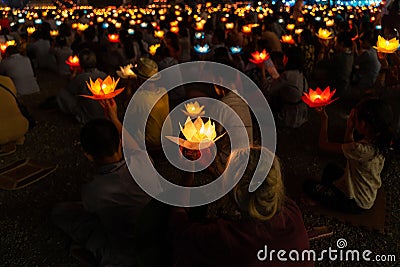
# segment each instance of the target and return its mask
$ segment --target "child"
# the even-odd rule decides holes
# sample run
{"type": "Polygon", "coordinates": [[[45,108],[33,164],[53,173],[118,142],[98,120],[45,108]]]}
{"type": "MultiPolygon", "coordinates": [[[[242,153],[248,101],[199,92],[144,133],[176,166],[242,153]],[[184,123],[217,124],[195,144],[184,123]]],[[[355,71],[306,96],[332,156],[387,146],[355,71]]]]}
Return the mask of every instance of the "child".
{"type": "Polygon", "coordinates": [[[391,123],[392,115],[390,107],[378,99],[370,98],[360,102],[351,112],[347,122],[344,144],[334,143],[329,142],[327,130],[328,126],[328,117],[324,108],[316,109],[321,118],[321,128],[319,140],[319,145],[321,149],[329,152],[343,153],[347,160],[345,171],[333,165],[328,165],[323,171],[321,184],[311,181],[307,181],[304,186],[307,194],[314,199],[319,200],[324,204],[340,211],[351,213],[359,213],[372,207],[375,201],[378,189],[381,187],[381,179],[380,175],[384,165],[385,155],[394,137],[391,127],[391,123]],[[356,131],[360,137],[356,141],[353,134],[356,131]]]}

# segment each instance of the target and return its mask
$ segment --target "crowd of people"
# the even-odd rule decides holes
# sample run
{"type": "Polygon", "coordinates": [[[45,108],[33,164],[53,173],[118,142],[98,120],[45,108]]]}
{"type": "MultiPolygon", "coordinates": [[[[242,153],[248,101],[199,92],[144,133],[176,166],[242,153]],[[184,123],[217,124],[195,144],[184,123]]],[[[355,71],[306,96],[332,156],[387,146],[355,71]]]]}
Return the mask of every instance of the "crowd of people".
{"type": "MultiPolygon", "coordinates": [[[[182,5],[153,7],[156,12],[142,13],[140,22],[133,26],[127,18],[132,15],[124,8],[120,8],[114,23],[107,23],[91,10],[74,9],[74,15],[60,23],[52,12],[36,12],[39,23],[33,33],[27,34],[28,22],[18,23],[19,17],[11,11],[2,11],[0,44],[15,40],[2,54],[0,65],[0,155],[14,153],[17,144],[22,146],[30,124],[22,113],[16,97],[41,92],[35,76],[43,70],[53,71],[69,84],[43,104],[73,116],[82,127],[80,139],[85,156],[99,167],[92,181],[82,188],[81,201],[62,203],[56,206],[52,214],[53,222],[73,239],[71,251],[93,266],[218,266],[224,264],[231,266],[265,266],[256,256],[266,243],[269,249],[309,250],[309,239],[300,209],[295,202],[285,195],[279,158],[276,154],[262,184],[253,192],[248,192],[249,184],[262,152],[271,154],[266,147],[256,147],[257,124],[251,111],[235,89],[236,80],[229,81],[231,88],[207,84],[187,84],[168,92],[157,80],[160,71],[181,63],[206,60],[224,64],[246,74],[260,89],[270,105],[278,128],[300,128],[308,121],[310,109],[300,98],[311,88],[330,86],[342,100],[350,103],[344,143],[331,143],[328,138],[328,116],[324,107],[315,109],[321,119],[319,146],[322,150],[344,155],[347,161],[345,170],[331,164],[325,168],[320,181],[306,181],[303,192],[310,198],[334,209],[349,213],[361,213],[373,206],[382,181],[380,177],[388,151],[395,141],[396,130],[390,106],[382,100],[387,86],[400,81],[395,72],[400,64],[399,52],[388,54],[379,52],[374,48],[379,34],[389,39],[398,37],[399,24],[385,17],[385,6],[351,8],[314,6],[304,6],[300,0],[291,9],[278,3],[268,9],[268,15],[260,16],[255,7],[245,5],[243,17],[233,7],[210,12],[210,6],[204,5],[198,8],[195,16],[182,5]],[[209,97],[220,101],[232,108],[243,122],[252,149],[231,151],[227,135],[217,142],[218,153],[214,163],[206,170],[216,177],[228,167],[239,163],[247,152],[249,160],[245,173],[226,199],[236,210],[236,216],[222,216],[212,220],[197,210],[169,206],[153,199],[141,189],[132,177],[126,165],[133,161],[140,162],[146,148],[152,156],[161,153],[161,127],[173,128],[167,116],[175,106],[194,97],[209,97]],[[117,77],[116,70],[131,63],[135,78],[123,80],[126,90],[115,99],[100,101],[82,97],[91,94],[88,83],[109,76],[117,77]],[[133,152],[128,159],[123,157],[121,119],[128,107],[131,98],[144,82],[147,88],[135,94],[136,105],[128,110],[136,117],[148,116],[145,131],[138,127],[127,133],[133,152]],[[269,59],[255,64],[251,53],[264,50],[269,53],[269,59]],[[66,65],[67,58],[74,55],[79,57],[79,68],[66,65]],[[321,38],[318,33],[319,28],[327,28],[332,38],[321,38]],[[323,18],[327,13],[334,22],[330,27],[323,18]],[[109,41],[109,34],[118,34],[119,42],[109,41]],[[196,51],[195,46],[209,46],[206,52],[196,51]],[[293,42],[282,41],[284,35],[292,35],[293,42]],[[250,34],[241,30],[247,25],[252,25],[250,34]],[[77,28],[77,23],[86,24],[85,30],[77,28]],[[50,34],[52,30],[58,30],[57,37],[50,34]],[[289,29],[290,23],[300,31],[289,29]],[[158,45],[155,52],[150,51],[153,45],[158,45]],[[200,27],[197,18],[204,20],[200,27]]],[[[273,266],[314,266],[311,260],[300,262],[272,262],[273,266]]],[[[194,175],[182,171],[184,186],[192,186],[194,175]]],[[[216,82],[221,78],[218,73],[199,71],[199,75],[211,75],[216,82]]],[[[218,135],[222,135],[228,125],[217,125],[218,135]]],[[[172,80],[182,80],[182,74],[176,72],[172,80]]],[[[387,11],[392,14],[399,10],[395,5],[387,11]]],[[[228,117],[222,110],[216,110],[221,118],[228,117]]]]}

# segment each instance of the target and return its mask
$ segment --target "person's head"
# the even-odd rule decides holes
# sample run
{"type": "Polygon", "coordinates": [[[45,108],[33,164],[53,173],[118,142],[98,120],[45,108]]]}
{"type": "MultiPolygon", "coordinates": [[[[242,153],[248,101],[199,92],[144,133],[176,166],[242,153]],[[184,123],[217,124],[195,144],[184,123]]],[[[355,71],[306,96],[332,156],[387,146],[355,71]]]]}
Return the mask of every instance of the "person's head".
{"type": "Polygon", "coordinates": [[[351,38],[351,34],[348,32],[341,32],[336,36],[335,41],[335,49],[340,52],[346,49],[351,49],[353,45],[352,39],[351,38]]]}
{"type": "Polygon", "coordinates": [[[56,38],[56,42],[59,47],[63,47],[67,46],[67,42],[65,37],[63,36],[57,36],[56,38]]]}
{"type": "Polygon", "coordinates": [[[96,36],[96,30],[94,26],[91,26],[89,27],[83,32],[85,41],[90,42],[94,40],[96,36]]]}
{"type": "Polygon", "coordinates": [[[376,147],[380,153],[385,153],[388,149],[393,141],[395,136],[394,132],[392,128],[393,116],[392,111],[389,105],[383,101],[379,99],[375,98],[366,98],[361,101],[355,107],[356,111],[355,118],[355,126],[356,130],[372,143],[376,147]]]}
{"type": "Polygon", "coordinates": [[[214,32],[212,39],[212,43],[215,44],[223,44],[225,41],[225,31],[222,29],[216,29],[214,32]]]}
{"type": "MultiPolygon", "coordinates": [[[[243,216],[247,216],[254,219],[262,221],[267,221],[280,211],[285,195],[280,164],[279,159],[271,152],[267,149],[262,147],[251,148],[246,169],[243,176],[232,191],[234,199],[243,216]],[[252,184],[252,179],[253,175],[262,175],[265,179],[256,184],[252,184]],[[266,161],[261,163],[256,173],[255,173],[259,160],[266,161]],[[271,168],[268,170],[269,165],[267,161],[272,162],[271,168]],[[254,192],[248,192],[255,188],[256,186],[257,188],[254,192]]],[[[242,164],[243,160],[242,157],[245,157],[247,153],[245,149],[234,151],[228,161],[228,169],[230,164],[242,164]]]]}
{"type": "Polygon", "coordinates": [[[371,31],[365,31],[367,32],[363,32],[360,37],[360,44],[362,48],[367,49],[371,48],[375,42],[375,36],[373,32],[371,31]]]}
{"type": "Polygon", "coordinates": [[[122,155],[121,142],[120,138],[119,133],[116,127],[111,121],[104,119],[95,119],[85,124],[81,131],[80,135],[80,139],[82,147],[84,151],[85,156],[90,160],[100,165],[112,163],[122,160],[122,155]]]}
{"type": "Polygon", "coordinates": [[[8,57],[12,55],[20,53],[18,51],[18,50],[17,46],[13,45],[14,46],[8,46],[6,49],[6,57],[8,57]]]}
{"type": "Polygon", "coordinates": [[[97,61],[95,53],[89,49],[83,49],[78,55],[81,68],[85,70],[87,69],[91,69],[96,68],[97,61]]]}
{"type": "Polygon", "coordinates": [[[284,54],[283,61],[285,68],[285,70],[297,70],[302,71],[304,67],[304,57],[302,52],[300,48],[298,47],[289,47],[285,52],[284,54]]]}
{"type": "Polygon", "coordinates": [[[159,78],[158,71],[158,67],[157,63],[153,60],[149,58],[144,57],[140,57],[134,69],[134,71],[140,80],[143,82],[151,78],[151,80],[156,80],[159,78]]]}
{"type": "Polygon", "coordinates": [[[314,40],[313,39],[312,33],[309,29],[305,29],[301,32],[300,37],[300,39],[302,44],[313,44],[314,40]]]}

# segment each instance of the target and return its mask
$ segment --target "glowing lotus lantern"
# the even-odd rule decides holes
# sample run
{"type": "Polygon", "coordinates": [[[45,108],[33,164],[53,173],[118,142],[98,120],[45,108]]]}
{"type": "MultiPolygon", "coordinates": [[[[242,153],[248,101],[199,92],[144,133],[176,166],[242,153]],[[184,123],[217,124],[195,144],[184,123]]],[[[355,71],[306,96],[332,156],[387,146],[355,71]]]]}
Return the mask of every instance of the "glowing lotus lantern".
{"type": "Polygon", "coordinates": [[[97,17],[97,21],[98,23],[102,23],[104,20],[104,18],[102,17],[97,17]]]}
{"type": "Polygon", "coordinates": [[[54,38],[58,36],[59,35],[59,31],[57,30],[50,30],[50,36],[54,38]]]}
{"type": "Polygon", "coordinates": [[[36,30],[36,28],[34,27],[28,27],[27,30],[28,35],[32,35],[36,30]]]}
{"type": "Polygon", "coordinates": [[[292,36],[293,35],[283,35],[281,41],[281,42],[292,45],[296,43],[295,42],[292,36]]]}
{"type": "Polygon", "coordinates": [[[124,79],[136,78],[136,75],[132,70],[133,65],[131,64],[127,65],[119,68],[121,69],[116,71],[116,72],[118,76],[124,79]]]}
{"type": "Polygon", "coordinates": [[[242,28],[242,32],[245,34],[250,34],[252,30],[252,29],[251,25],[244,25],[242,28]]]}
{"type": "Polygon", "coordinates": [[[6,40],[6,45],[9,46],[15,46],[16,44],[15,40],[8,40],[7,42],[6,40]]]}
{"type": "Polygon", "coordinates": [[[172,26],[170,29],[170,31],[174,33],[178,33],[179,31],[179,27],[175,26],[172,26]]]}
{"type": "Polygon", "coordinates": [[[316,35],[321,39],[328,40],[333,38],[332,33],[330,30],[326,29],[319,28],[318,33],[316,35]]]}
{"type": "Polygon", "coordinates": [[[153,44],[155,45],[151,45],[149,48],[149,51],[150,55],[154,56],[155,55],[157,50],[160,46],[160,44],[153,44]]]}
{"type": "Polygon", "coordinates": [[[204,39],[204,32],[196,32],[195,34],[195,38],[198,39],[204,39]]]}
{"type": "Polygon", "coordinates": [[[297,22],[302,23],[304,22],[304,17],[299,17],[297,20],[297,22]]]}
{"type": "Polygon", "coordinates": [[[384,38],[380,36],[378,36],[378,38],[377,45],[373,47],[379,52],[384,53],[394,53],[399,47],[399,40],[395,39],[397,38],[392,38],[391,40],[387,40],[384,38]]]}
{"type": "Polygon", "coordinates": [[[81,32],[85,31],[89,26],[90,25],[86,24],[78,23],[77,30],[81,32]]]}
{"type": "Polygon", "coordinates": [[[238,46],[234,47],[230,47],[230,50],[231,54],[238,54],[242,52],[242,48],[238,46]]]}
{"type": "Polygon", "coordinates": [[[194,49],[197,53],[202,54],[206,54],[210,52],[210,48],[208,44],[206,44],[202,46],[200,44],[196,44],[198,45],[194,46],[194,49]]]}
{"type": "Polygon", "coordinates": [[[328,27],[332,27],[334,25],[334,21],[332,18],[331,20],[327,20],[326,22],[326,26],[328,27]]]}
{"type": "Polygon", "coordinates": [[[66,59],[66,64],[70,66],[72,68],[76,67],[76,68],[80,67],[80,64],[78,56],[74,55],[76,56],[69,56],[67,60],[66,59]]]}
{"type": "Polygon", "coordinates": [[[8,46],[7,43],[0,43],[0,50],[3,55],[5,53],[8,46]]]}
{"type": "Polygon", "coordinates": [[[226,22],[225,27],[227,30],[232,30],[234,27],[234,23],[230,22],[231,23],[227,23],[226,22]]]}
{"type": "Polygon", "coordinates": [[[160,30],[156,30],[155,32],[154,30],[154,36],[157,38],[162,39],[164,36],[164,31],[160,30]]]}
{"type": "Polygon", "coordinates": [[[286,28],[291,31],[295,28],[295,24],[287,24],[286,28]]]}
{"type": "Polygon", "coordinates": [[[121,93],[124,89],[125,88],[117,89],[116,91],[116,87],[119,81],[119,78],[116,82],[113,77],[112,79],[109,75],[103,80],[99,77],[94,83],[90,78],[90,83],[91,84],[87,83],[88,88],[91,92],[94,95],[81,95],[81,96],[92,99],[97,100],[101,100],[113,98],[121,93]]]}
{"type": "Polygon", "coordinates": [[[315,108],[325,106],[332,103],[333,102],[339,98],[337,98],[332,100],[333,95],[335,94],[336,90],[333,90],[331,93],[329,86],[323,91],[319,88],[318,87],[315,91],[311,89],[310,88],[309,93],[303,93],[302,100],[311,108],[315,108]]]}
{"type": "Polygon", "coordinates": [[[180,129],[186,140],[184,140],[178,137],[166,136],[166,138],[179,145],[188,149],[194,150],[198,150],[203,149],[209,147],[215,143],[222,135],[218,137],[215,130],[215,124],[212,123],[210,118],[205,125],[201,117],[197,117],[197,118],[193,123],[190,117],[188,117],[183,128],[180,124],[180,129]]]}
{"type": "Polygon", "coordinates": [[[198,31],[202,31],[204,28],[204,24],[201,22],[196,22],[195,30],[198,31]]]}
{"type": "Polygon", "coordinates": [[[73,23],[71,26],[72,29],[77,29],[78,27],[78,23],[73,23]]]}
{"type": "Polygon", "coordinates": [[[269,59],[270,56],[269,55],[266,51],[265,49],[261,52],[257,51],[251,54],[253,58],[254,59],[248,59],[255,64],[260,64],[269,59]]]}
{"type": "Polygon", "coordinates": [[[185,104],[185,110],[182,110],[182,111],[184,114],[193,118],[199,116],[201,116],[205,114],[205,111],[203,111],[204,107],[205,106],[200,106],[198,102],[196,100],[195,102],[191,102],[187,104],[185,104]]]}
{"type": "Polygon", "coordinates": [[[295,29],[295,34],[300,35],[303,31],[305,29],[295,29]]]}
{"type": "Polygon", "coordinates": [[[119,35],[117,34],[108,34],[108,41],[111,43],[119,43],[120,41],[119,35]]]}

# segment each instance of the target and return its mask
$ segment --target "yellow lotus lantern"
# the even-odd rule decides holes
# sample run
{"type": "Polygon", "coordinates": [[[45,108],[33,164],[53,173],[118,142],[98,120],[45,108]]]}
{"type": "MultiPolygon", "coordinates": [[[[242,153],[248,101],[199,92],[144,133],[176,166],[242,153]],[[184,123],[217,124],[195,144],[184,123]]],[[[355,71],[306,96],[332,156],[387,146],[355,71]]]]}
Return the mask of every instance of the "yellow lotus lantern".
{"type": "Polygon", "coordinates": [[[378,38],[377,45],[373,47],[379,52],[384,53],[394,53],[399,47],[399,40],[395,38],[389,39],[391,40],[386,40],[386,39],[380,36],[378,36],[378,38]]]}
{"type": "Polygon", "coordinates": [[[327,20],[326,22],[326,26],[328,27],[332,27],[334,25],[334,21],[332,18],[331,20],[327,20]]]}
{"type": "Polygon", "coordinates": [[[292,45],[296,43],[295,42],[292,36],[293,35],[283,35],[281,41],[281,42],[292,45]]]}
{"type": "Polygon", "coordinates": [[[157,38],[162,39],[164,36],[164,31],[160,30],[156,30],[155,32],[154,30],[154,36],[157,38]]]}
{"type": "Polygon", "coordinates": [[[151,45],[149,48],[149,51],[150,55],[154,56],[155,55],[157,50],[160,46],[160,44],[153,44],[155,45],[151,45]]]}
{"type": "Polygon", "coordinates": [[[295,34],[300,35],[303,31],[305,29],[295,29],[295,34]]]}
{"type": "Polygon", "coordinates": [[[90,25],[86,24],[78,23],[77,30],[81,32],[85,31],[89,26],[90,25]]]}
{"type": "Polygon", "coordinates": [[[217,136],[214,123],[212,123],[210,119],[204,124],[204,123],[201,117],[197,117],[197,118],[193,123],[190,117],[188,117],[183,128],[180,124],[180,129],[186,140],[184,140],[178,137],[166,136],[169,140],[181,146],[191,150],[198,150],[207,148],[214,144],[218,139],[222,137],[222,135],[218,137],[217,136]]]}
{"type": "Polygon", "coordinates": [[[328,40],[333,38],[332,33],[330,30],[326,29],[319,28],[318,33],[316,35],[321,39],[328,40]]]}
{"type": "Polygon", "coordinates": [[[251,25],[244,25],[242,28],[242,32],[245,34],[250,34],[252,30],[252,29],[251,25]]]}
{"type": "Polygon", "coordinates": [[[118,76],[124,79],[136,78],[137,77],[135,73],[132,70],[133,65],[131,64],[126,65],[128,66],[121,66],[119,71],[118,69],[116,72],[118,76]]]}
{"type": "Polygon", "coordinates": [[[104,20],[104,18],[102,17],[98,17],[97,20],[98,23],[102,23],[104,20]]]}
{"type": "Polygon", "coordinates": [[[297,22],[302,23],[304,22],[304,17],[299,17],[297,20],[297,22]]]}
{"type": "Polygon", "coordinates": [[[57,30],[50,30],[50,36],[53,37],[53,38],[58,36],[59,35],[59,31],[57,30]]]}
{"type": "Polygon", "coordinates": [[[88,88],[91,92],[94,95],[81,95],[81,96],[92,99],[97,100],[101,100],[113,98],[121,93],[124,89],[125,88],[123,88],[116,90],[116,87],[119,81],[119,79],[115,81],[114,79],[109,76],[108,76],[103,80],[99,77],[94,83],[90,78],[90,83],[91,84],[87,83],[88,88]]]}
{"type": "Polygon", "coordinates": [[[32,35],[36,30],[36,28],[34,27],[28,27],[27,30],[28,35],[32,35]]]}
{"type": "Polygon", "coordinates": [[[179,31],[179,27],[175,26],[172,26],[170,29],[170,31],[177,34],[179,31]]]}
{"type": "Polygon", "coordinates": [[[6,41],[7,46],[15,46],[16,44],[15,40],[10,40],[6,41]]]}
{"type": "Polygon", "coordinates": [[[231,23],[226,23],[225,26],[226,29],[229,30],[233,29],[234,27],[234,23],[230,22],[231,23]]]}
{"type": "Polygon", "coordinates": [[[197,22],[195,28],[196,31],[202,31],[204,28],[204,24],[201,22],[197,22]]]}
{"type": "Polygon", "coordinates": [[[204,110],[203,112],[204,106],[200,106],[198,102],[196,100],[195,102],[191,102],[187,104],[185,104],[185,110],[182,110],[182,111],[184,114],[193,118],[193,117],[202,116],[206,113],[205,112],[204,110]]]}
{"type": "Polygon", "coordinates": [[[287,24],[286,28],[291,31],[292,30],[295,28],[295,24],[287,24]]]}

